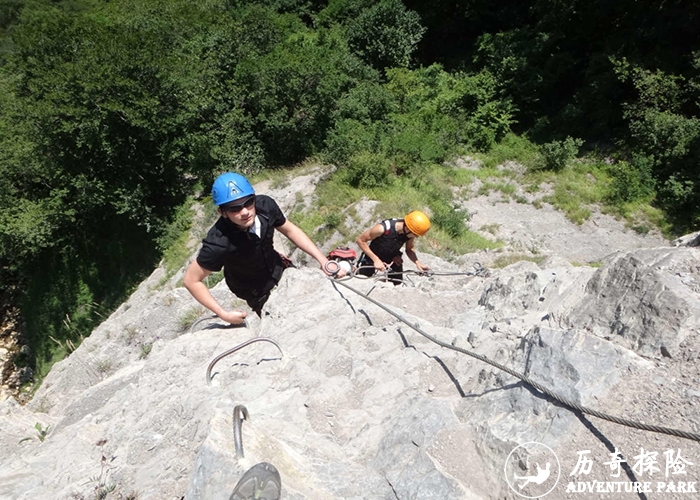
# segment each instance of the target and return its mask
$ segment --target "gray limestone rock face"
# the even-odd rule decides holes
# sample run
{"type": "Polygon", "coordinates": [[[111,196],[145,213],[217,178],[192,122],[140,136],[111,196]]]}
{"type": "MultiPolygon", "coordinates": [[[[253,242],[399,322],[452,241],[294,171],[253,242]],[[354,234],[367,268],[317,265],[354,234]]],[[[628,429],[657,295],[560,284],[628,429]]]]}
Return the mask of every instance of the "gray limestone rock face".
{"type": "Polygon", "coordinates": [[[696,247],[700,246],[700,231],[696,231],[698,232],[691,233],[678,238],[673,241],[672,245],[677,247],[680,246],[696,247]]]}
{"type": "MultiPolygon", "coordinates": [[[[700,339],[698,335],[700,266],[694,247],[631,249],[608,257],[598,267],[574,266],[561,259],[517,263],[483,276],[411,276],[403,287],[360,278],[347,281],[358,293],[326,278],[318,268],[287,269],[259,318],[250,313],[248,328],[233,328],[214,319],[189,327],[207,314],[178,283],[179,275],[166,281],[160,268],[69,357],[56,365],[30,403],[22,407],[12,400],[0,401],[0,500],[138,498],[142,500],[225,500],[244,471],[258,462],[271,462],[281,473],[284,499],[514,499],[531,490],[513,490],[508,470],[531,476],[540,457],[521,445],[539,442],[557,455],[560,479],[546,499],[597,498],[565,492],[581,451],[589,451],[597,462],[590,479],[605,480],[604,463],[617,448],[632,462],[640,447],[657,451],[680,450],[690,463],[700,464],[700,445],[689,440],[641,431],[578,413],[475,355],[502,364],[571,401],[598,411],[695,432],[700,431],[700,339]],[[283,356],[268,342],[256,342],[218,361],[207,384],[206,371],[215,356],[254,337],[269,337],[279,343],[283,356]],[[232,409],[242,403],[250,414],[242,425],[243,458],[235,454],[232,409]],[[367,299],[378,300],[390,313],[367,299]]],[[[227,307],[246,308],[220,282],[211,291],[227,307]]],[[[422,253],[435,270],[460,271],[459,265],[422,253]]],[[[683,479],[700,483],[700,465],[692,466],[683,479]]],[[[689,496],[670,492],[659,499],[686,500],[689,496]]],[[[632,470],[624,481],[645,480],[632,470]]]]}
{"type": "Polygon", "coordinates": [[[589,281],[579,307],[572,311],[567,320],[572,327],[590,329],[598,335],[618,341],[627,347],[645,356],[660,356],[673,357],[679,355],[679,347],[688,335],[696,334],[700,309],[698,309],[700,260],[695,249],[687,248],[661,248],[641,250],[633,253],[615,255],[605,266],[600,268],[589,281]]]}

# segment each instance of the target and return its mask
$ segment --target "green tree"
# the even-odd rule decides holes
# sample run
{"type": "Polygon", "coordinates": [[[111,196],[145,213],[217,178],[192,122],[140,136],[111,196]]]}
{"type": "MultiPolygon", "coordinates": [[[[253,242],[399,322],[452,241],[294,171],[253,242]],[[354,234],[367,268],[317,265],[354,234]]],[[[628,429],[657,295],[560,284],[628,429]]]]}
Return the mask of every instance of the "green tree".
{"type": "MultiPolygon", "coordinates": [[[[635,98],[624,104],[624,115],[629,124],[630,142],[635,151],[648,160],[643,165],[650,164],[659,197],[659,201],[674,218],[679,228],[692,229],[700,220],[700,148],[700,121],[697,97],[697,77],[688,80],[682,76],[669,74],[662,71],[649,71],[624,59],[615,62],[620,81],[632,83],[636,91],[635,98]],[[688,111],[694,112],[689,116],[688,111]]],[[[696,65],[700,68],[700,60],[696,59],[696,65]]]]}
{"type": "Polygon", "coordinates": [[[201,13],[185,4],[155,4],[137,2],[130,4],[74,5],[69,9],[39,3],[23,10],[13,31],[13,51],[0,71],[3,105],[0,111],[0,167],[5,182],[0,192],[0,268],[24,292],[22,311],[38,356],[47,361],[52,357],[47,334],[79,340],[96,320],[94,302],[113,305],[131,285],[150,269],[157,258],[155,240],[200,173],[211,170],[213,163],[200,128],[202,103],[197,96],[202,74],[207,74],[198,62],[196,27],[201,13]]]}
{"type": "Polygon", "coordinates": [[[327,152],[332,160],[343,164],[353,154],[363,150],[382,154],[396,162],[396,172],[404,172],[403,164],[440,163],[460,146],[467,146],[480,150],[487,150],[510,130],[514,110],[508,99],[498,99],[495,79],[487,71],[476,74],[448,74],[438,65],[414,70],[395,68],[386,71],[387,82],[383,85],[375,84],[358,86],[340,99],[334,127],[327,142],[327,152]]]}
{"type": "Polygon", "coordinates": [[[412,56],[426,29],[420,24],[420,17],[416,12],[408,10],[400,0],[383,0],[367,9],[362,10],[357,18],[347,24],[348,45],[366,62],[378,69],[394,67],[407,67],[411,64],[412,56]]]}
{"type": "Polygon", "coordinates": [[[260,164],[275,166],[293,164],[319,151],[331,125],[332,114],[338,96],[343,94],[368,74],[368,69],[349,53],[339,30],[329,30],[319,34],[306,31],[302,26],[297,26],[292,35],[266,53],[244,59],[238,65],[231,82],[237,96],[244,104],[242,112],[238,117],[240,122],[248,124],[250,136],[254,137],[264,155],[260,164]]]}

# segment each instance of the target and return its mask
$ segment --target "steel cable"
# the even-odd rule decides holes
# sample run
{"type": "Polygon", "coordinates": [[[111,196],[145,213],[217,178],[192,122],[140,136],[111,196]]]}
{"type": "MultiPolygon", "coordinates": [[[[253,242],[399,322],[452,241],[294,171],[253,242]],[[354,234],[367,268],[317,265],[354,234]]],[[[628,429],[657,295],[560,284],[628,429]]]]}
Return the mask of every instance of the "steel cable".
{"type": "Polygon", "coordinates": [[[700,434],[693,433],[676,429],[642,423],[614,416],[588,408],[561,396],[523,374],[511,369],[480,354],[443,342],[432,336],[376,300],[366,295],[345,283],[339,280],[330,280],[334,283],[337,283],[368,300],[416,331],[424,337],[442,347],[453,350],[472,357],[501,370],[519,379],[544,394],[564,405],[579,412],[622,425],[642,430],[665,434],[700,442],[700,434]]]}
{"type": "MultiPolygon", "coordinates": [[[[363,266],[355,267],[342,278],[333,278],[337,281],[347,281],[353,278],[362,279],[372,279],[377,280],[398,281],[394,278],[389,278],[390,274],[395,275],[402,274],[404,275],[411,274],[428,277],[437,276],[470,276],[487,277],[491,274],[488,269],[482,266],[478,261],[473,264],[475,271],[459,272],[436,272],[431,270],[427,271],[406,270],[404,271],[394,271],[389,268],[382,271],[378,271],[372,275],[368,276],[359,273],[359,269],[370,269],[375,270],[374,266],[363,266]]],[[[341,269],[337,262],[331,260],[324,265],[327,272],[334,276],[341,269]]]]}

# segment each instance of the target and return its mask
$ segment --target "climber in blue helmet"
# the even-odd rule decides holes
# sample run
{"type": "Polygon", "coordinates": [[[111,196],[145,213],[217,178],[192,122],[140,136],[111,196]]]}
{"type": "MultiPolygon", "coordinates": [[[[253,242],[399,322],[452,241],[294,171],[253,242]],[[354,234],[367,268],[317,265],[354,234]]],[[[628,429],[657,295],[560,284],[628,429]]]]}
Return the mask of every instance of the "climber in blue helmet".
{"type": "Polygon", "coordinates": [[[288,238],[294,245],[318,261],[324,273],[329,274],[325,265],[328,260],[311,240],[301,229],[286,218],[275,201],[267,195],[257,195],[248,180],[240,174],[227,172],[215,179],[212,189],[212,197],[220,217],[208,233],[196,258],[189,266],[184,277],[184,285],[196,300],[223,320],[233,324],[242,324],[246,316],[246,312],[225,310],[212,295],[203,281],[210,273],[223,270],[227,285],[234,294],[247,302],[251,309],[259,315],[272,290],[278,283],[285,269],[293,266],[290,260],[276,251],[273,245],[274,229],[288,238]]]}

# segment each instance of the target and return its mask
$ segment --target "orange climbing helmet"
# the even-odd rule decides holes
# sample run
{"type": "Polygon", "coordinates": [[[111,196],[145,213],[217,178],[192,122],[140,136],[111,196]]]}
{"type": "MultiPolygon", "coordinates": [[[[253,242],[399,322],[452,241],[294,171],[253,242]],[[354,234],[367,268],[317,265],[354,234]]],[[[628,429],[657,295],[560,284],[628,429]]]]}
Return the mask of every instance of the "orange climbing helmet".
{"type": "Polygon", "coordinates": [[[429,230],[430,226],[430,220],[423,212],[415,210],[411,212],[404,217],[404,222],[407,228],[413,233],[418,236],[422,236],[429,230]]]}

